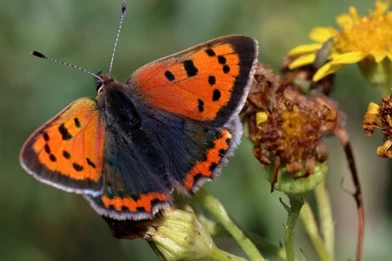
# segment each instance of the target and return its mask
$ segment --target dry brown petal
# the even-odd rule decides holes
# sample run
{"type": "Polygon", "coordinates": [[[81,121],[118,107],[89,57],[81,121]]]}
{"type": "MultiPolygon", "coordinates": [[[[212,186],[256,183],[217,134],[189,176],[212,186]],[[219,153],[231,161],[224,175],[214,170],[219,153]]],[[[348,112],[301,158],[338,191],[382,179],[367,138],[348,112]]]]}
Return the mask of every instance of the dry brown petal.
{"type": "Polygon", "coordinates": [[[379,105],[378,105],[374,103],[370,103],[362,121],[362,126],[364,129],[364,131],[367,136],[371,136],[376,128],[381,128],[382,124],[382,122],[379,113],[380,109],[379,105]]]}
{"type": "Polygon", "coordinates": [[[392,149],[391,151],[392,142],[391,140],[387,140],[383,145],[378,147],[377,150],[377,155],[380,157],[388,158],[392,158],[392,149]]]}
{"type": "Polygon", "coordinates": [[[289,173],[293,173],[297,172],[302,171],[303,167],[302,163],[297,161],[293,162],[290,162],[286,164],[286,168],[289,173]]]}
{"type": "Polygon", "coordinates": [[[317,146],[316,151],[316,160],[319,162],[323,162],[327,161],[328,157],[328,151],[326,145],[323,143],[321,143],[317,146]]]}

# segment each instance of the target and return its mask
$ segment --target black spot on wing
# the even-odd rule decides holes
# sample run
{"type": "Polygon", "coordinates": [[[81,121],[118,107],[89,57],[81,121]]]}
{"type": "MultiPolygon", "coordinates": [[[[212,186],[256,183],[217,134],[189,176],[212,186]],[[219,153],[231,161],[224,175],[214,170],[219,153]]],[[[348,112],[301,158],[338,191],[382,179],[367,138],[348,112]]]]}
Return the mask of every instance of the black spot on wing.
{"type": "Polygon", "coordinates": [[[199,99],[198,100],[198,108],[199,112],[203,112],[204,110],[204,104],[203,100],[199,99]]]}
{"type": "Polygon", "coordinates": [[[96,165],[88,158],[86,158],[87,164],[93,168],[95,169],[96,167],[96,165]]]}
{"type": "Polygon", "coordinates": [[[208,81],[208,82],[211,86],[215,84],[216,83],[216,79],[215,76],[209,76],[208,81]]]}
{"type": "Polygon", "coordinates": [[[151,205],[154,206],[158,205],[159,204],[165,203],[167,201],[163,201],[158,199],[155,199],[151,201],[151,205]]]}
{"type": "Polygon", "coordinates": [[[83,170],[83,166],[80,165],[76,163],[73,163],[73,168],[77,171],[79,172],[83,170]]]}
{"type": "Polygon", "coordinates": [[[51,152],[50,148],[48,144],[45,144],[44,149],[47,154],[51,154],[51,152]]]}
{"type": "Polygon", "coordinates": [[[194,179],[194,184],[197,184],[198,181],[204,177],[201,173],[199,173],[195,175],[193,181],[194,179]]]}
{"type": "Polygon", "coordinates": [[[216,55],[214,51],[210,48],[206,49],[206,51],[207,55],[211,57],[216,55]]]}
{"type": "Polygon", "coordinates": [[[175,76],[169,71],[166,71],[165,73],[165,77],[170,81],[171,81],[175,80],[175,76]]]}
{"type": "Polygon", "coordinates": [[[222,156],[226,154],[227,152],[228,151],[224,149],[220,149],[219,151],[219,155],[222,156]]]}
{"type": "Polygon", "coordinates": [[[226,74],[230,72],[230,67],[228,65],[224,65],[223,68],[223,72],[226,74]]]}
{"type": "Polygon", "coordinates": [[[215,163],[211,163],[210,167],[209,168],[210,171],[213,172],[217,166],[219,164],[215,163]]]}
{"type": "Polygon", "coordinates": [[[142,212],[146,212],[145,208],[143,207],[137,207],[136,211],[137,213],[142,212]]]}
{"type": "Polygon", "coordinates": [[[69,159],[71,155],[70,154],[70,153],[64,150],[63,153],[63,157],[67,159],[69,159]]]}
{"type": "Polygon", "coordinates": [[[46,132],[45,134],[44,132],[43,137],[45,141],[49,141],[49,136],[46,132]]]}
{"type": "Polygon", "coordinates": [[[225,64],[226,62],[226,58],[224,56],[220,55],[218,57],[218,62],[221,64],[225,64]]]}
{"type": "Polygon", "coordinates": [[[57,161],[56,157],[52,154],[50,154],[49,157],[50,161],[55,162],[57,161]]]}
{"type": "Polygon", "coordinates": [[[68,140],[72,138],[72,136],[68,131],[64,124],[64,123],[60,125],[58,131],[59,129],[59,131],[61,135],[63,140],[68,140]]]}
{"type": "Polygon", "coordinates": [[[213,96],[212,99],[213,101],[217,101],[219,100],[221,96],[221,92],[217,89],[216,88],[213,92],[213,96]]]}
{"type": "Polygon", "coordinates": [[[76,127],[79,128],[81,127],[81,124],[78,118],[74,118],[74,122],[76,127]]]}
{"type": "Polygon", "coordinates": [[[183,62],[184,68],[189,78],[190,77],[197,75],[198,71],[198,70],[195,66],[192,60],[186,60],[183,62]]]}

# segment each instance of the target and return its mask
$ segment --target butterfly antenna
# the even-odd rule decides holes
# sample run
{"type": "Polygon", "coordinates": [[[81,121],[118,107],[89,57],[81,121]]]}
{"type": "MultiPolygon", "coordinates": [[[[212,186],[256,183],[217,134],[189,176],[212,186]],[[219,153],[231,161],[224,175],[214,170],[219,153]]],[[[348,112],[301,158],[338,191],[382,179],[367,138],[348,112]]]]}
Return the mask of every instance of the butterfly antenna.
{"type": "Polygon", "coordinates": [[[37,57],[48,60],[52,62],[58,63],[66,66],[74,68],[89,74],[93,76],[100,81],[103,82],[102,78],[95,74],[83,68],[70,64],[66,62],[61,61],[48,57],[41,53],[37,51],[32,51],[31,54],[37,57]]]}
{"type": "Polygon", "coordinates": [[[112,54],[110,64],[108,76],[109,75],[110,77],[112,69],[114,60],[114,56],[116,51],[117,46],[120,34],[126,9],[126,4],[125,0],[122,4],[121,8],[121,12],[120,21],[116,37],[112,54]]]}

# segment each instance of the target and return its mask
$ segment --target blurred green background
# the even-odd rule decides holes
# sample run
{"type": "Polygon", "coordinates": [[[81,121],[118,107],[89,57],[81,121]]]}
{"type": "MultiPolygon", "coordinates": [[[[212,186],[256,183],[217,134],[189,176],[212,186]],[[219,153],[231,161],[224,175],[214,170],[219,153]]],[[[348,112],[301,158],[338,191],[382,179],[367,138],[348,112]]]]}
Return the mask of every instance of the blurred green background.
{"type": "MultiPolygon", "coordinates": [[[[94,79],[87,74],[33,57],[28,52],[35,50],[96,72],[100,69],[107,72],[118,23],[121,1],[89,0],[15,0],[0,2],[0,77],[1,81],[0,112],[0,260],[58,261],[67,260],[156,260],[152,251],[143,240],[126,241],[113,239],[104,222],[81,196],[64,192],[38,182],[21,169],[18,159],[19,150],[29,134],[79,96],[96,96],[94,79]]],[[[128,9],[114,64],[113,76],[122,82],[136,69],[146,63],[215,37],[235,33],[245,34],[258,39],[260,47],[259,60],[279,69],[280,59],[295,45],[311,42],[306,36],[313,26],[336,26],[335,17],[354,4],[362,15],[375,6],[373,1],[335,0],[197,0],[192,1],[128,0],[128,9]]],[[[392,256],[391,182],[388,161],[378,158],[375,153],[376,146],[381,144],[381,134],[366,138],[360,124],[369,101],[379,101],[380,97],[362,78],[357,67],[352,65],[337,72],[336,88],[332,95],[348,116],[347,126],[354,148],[365,198],[366,234],[364,260],[385,260],[392,256]]],[[[252,155],[250,142],[244,139],[232,160],[217,180],[206,185],[210,192],[220,199],[234,219],[247,230],[269,238],[277,244],[283,240],[283,224],[286,220],[286,214],[278,199],[285,196],[279,192],[270,194],[269,187],[257,162],[252,155]]],[[[336,228],[336,242],[337,260],[354,259],[357,221],[355,203],[350,195],[341,190],[340,182],[344,177],[344,188],[353,188],[342,148],[334,137],[326,141],[330,154],[327,184],[331,197],[336,228]]],[[[306,236],[299,224],[296,247],[303,249],[311,261],[315,258],[306,236]]],[[[233,240],[217,239],[218,246],[237,254],[243,255],[233,240]]]]}

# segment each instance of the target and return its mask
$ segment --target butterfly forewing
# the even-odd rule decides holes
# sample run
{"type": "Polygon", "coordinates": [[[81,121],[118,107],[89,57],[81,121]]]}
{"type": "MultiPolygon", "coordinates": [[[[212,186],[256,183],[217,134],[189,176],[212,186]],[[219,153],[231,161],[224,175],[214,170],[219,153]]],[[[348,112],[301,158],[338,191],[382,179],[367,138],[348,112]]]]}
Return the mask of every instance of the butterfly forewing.
{"type": "Polygon", "coordinates": [[[255,68],[257,60],[257,43],[253,38],[237,35],[214,39],[213,40],[151,63],[137,70],[126,83],[134,87],[138,93],[142,102],[157,109],[173,113],[182,117],[199,121],[207,122],[214,126],[222,126],[243,106],[255,68]]]}
{"type": "Polygon", "coordinates": [[[95,195],[100,193],[102,189],[102,177],[105,136],[104,125],[97,106],[97,102],[93,99],[87,98],[81,98],[68,106],[61,112],[31,135],[24,145],[21,152],[21,162],[23,167],[31,174],[38,179],[57,187],[69,191],[79,193],[86,193],[95,195]]]}

